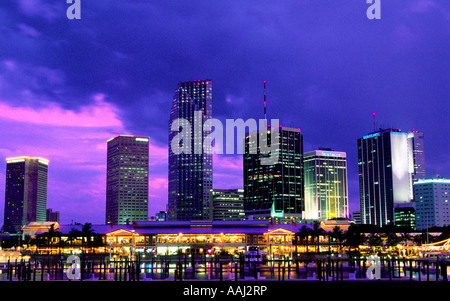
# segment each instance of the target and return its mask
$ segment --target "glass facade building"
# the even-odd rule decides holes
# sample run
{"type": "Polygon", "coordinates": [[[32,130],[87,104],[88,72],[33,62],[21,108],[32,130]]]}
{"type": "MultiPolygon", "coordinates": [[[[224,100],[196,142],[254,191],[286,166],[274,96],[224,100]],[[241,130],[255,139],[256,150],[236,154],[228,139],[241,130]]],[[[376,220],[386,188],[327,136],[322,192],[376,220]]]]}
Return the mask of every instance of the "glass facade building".
{"type": "Polygon", "coordinates": [[[149,165],[149,138],[137,136],[120,135],[107,141],[107,172],[106,195],[106,224],[123,224],[130,223],[134,221],[148,221],[148,215],[149,165]]]}
{"type": "Polygon", "coordinates": [[[421,179],[415,182],[414,183],[415,200],[416,222],[417,230],[423,230],[434,226],[441,227],[450,225],[450,179],[436,178],[438,179],[421,179]]]}
{"type": "Polygon", "coordinates": [[[187,82],[179,82],[173,99],[169,123],[169,147],[168,194],[168,220],[173,221],[210,220],[210,191],[212,187],[212,169],[213,159],[211,145],[203,145],[204,138],[211,132],[203,129],[204,122],[212,117],[212,80],[198,80],[187,82]],[[183,139],[179,139],[184,132],[183,139]]]}
{"type": "Polygon", "coordinates": [[[7,163],[6,170],[5,204],[4,219],[4,232],[16,233],[20,232],[22,227],[31,222],[46,222],[47,190],[48,168],[49,161],[43,158],[37,157],[17,157],[5,159],[7,163]]]}
{"type": "Polygon", "coordinates": [[[300,129],[279,126],[279,137],[278,144],[275,152],[279,159],[273,164],[262,164],[262,158],[267,157],[261,150],[261,145],[271,146],[272,142],[271,138],[274,133],[269,130],[266,135],[260,135],[261,131],[257,133],[251,133],[245,138],[244,161],[244,208],[247,217],[255,219],[264,219],[271,218],[276,221],[277,220],[301,219],[304,209],[303,156],[303,136],[300,129]],[[253,135],[259,136],[258,139],[252,139],[253,135]]]}
{"type": "Polygon", "coordinates": [[[211,189],[211,220],[216,221],[240,221],[245,220],[244,205],[244,189],[211,189]]]}
{"type": "Polygon", "coordinates": [[[411,170],[409,171],[413,174],[412,177],[413,181],[426,178],[425,154],[424,149],[424,134],[420,132],[413,130],[412,132],[408,132],[407,136],[408,138],[408,142],[410,146],[410,164],[411,170]]]}
{"type": "Polygon", "coordinates": [[[358,144],[358,160],[359,182],[360,202],[361,222],[364,224],[372,224],[380,226],[396,224],[394,214],[396,205],[401,204],[406,204],[412,202],[412,186],[410,160],[410,147],[407,138],[407,133],[403,133],[397,129],[380,129],[379,131],[371,133],[357,140],[358,144]]]}
{"type": "Polygon", "coordinates": [[[333,151],[329,149],[319,149],[304,154],[304,170],[305,192],[305,219],[320,220],[338,218],[348,218],[348,197],[347,168],[346,153],[333,151]]]}

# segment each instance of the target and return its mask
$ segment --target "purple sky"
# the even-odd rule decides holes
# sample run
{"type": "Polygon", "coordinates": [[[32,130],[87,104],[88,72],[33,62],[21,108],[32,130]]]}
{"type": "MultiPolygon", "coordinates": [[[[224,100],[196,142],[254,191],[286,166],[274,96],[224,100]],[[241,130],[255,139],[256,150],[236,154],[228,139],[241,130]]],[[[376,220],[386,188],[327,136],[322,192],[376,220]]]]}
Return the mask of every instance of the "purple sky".
{"type": "MultiPolygon", "coordinates": [[[[356,140],[373,129],[372,111],[377,113],[377,125],[410,131],[414,128],[425,133],[427,176],[450,176],[449,142],[450,84],[449,36],[450,32],[450,2],[446,0],[381,0],[381,20],[368,20],[366,0],[224,1],[153,1],[149,0],[119,1],[81,1],[81,20],[67,20],[65,0],[1,0],[0,5],[0,212],[3,223],[6,158],[13,156],[41,156],[49,159],[48,208],[61,212],[61,223],[80,222],[105,223],[106,141],[118,134],[144,135],[151,137],[150,164],[150,216],[165,208],[167,201],[167,156],[169,111],[177,82],[213,78],[213,116],[218,119],[263,118],[263,80],[267,80],[268,118],[278,118],[283,126],[301,127],[304,137],[304,151],[327,147],[348,153],[349,194],[351,211],[359,209],[356,140]]],[[[214,163],[214,188],[242,188],[242,157],[237,155],[216,155],[214,163]]]]}

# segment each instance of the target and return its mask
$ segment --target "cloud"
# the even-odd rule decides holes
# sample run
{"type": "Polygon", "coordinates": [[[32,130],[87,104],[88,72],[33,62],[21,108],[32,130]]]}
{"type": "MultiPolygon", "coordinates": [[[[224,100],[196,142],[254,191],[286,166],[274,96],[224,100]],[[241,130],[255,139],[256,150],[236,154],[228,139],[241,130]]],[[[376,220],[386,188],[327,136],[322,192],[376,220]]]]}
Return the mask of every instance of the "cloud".
{"type": "MultiPolygon", "coordinates": [[[[0,155],[3,159],[0,165],[6,166],[3,158],[22,155],[39,156],[50,159],[48,186],[48,208],[61,212],[62,223],[69,223],[74,217],[80,222],[81,217],[88,221],[98,223],[103,223],[104,219],[106,176],[106,141],[118,134],[132,134],[124,126],[120,118],[120,110],[112,104],[106,102],[104,94],[99,93],[93,96],[93,103],[82,107],[77,111],[63,108],[57,104],[53,104],[38,108],[22,106],[16,107],[8,103],[0,102],[0,121],[2,125],[0,129],[0,155]]],[[[151,205],[161,210],[165,207],[167,195],[167,148],[151,143],[149,157],[151,173],[150,179],[151,205]]],[[[150,213],[154,208],[149,208],[150,213]]],[[[4,184],[0,189],[4,189],[4,184]]]]}
{"type": "Polygon", "coordinates": [[[38,38],[41,36],[41,32],[32,27],[27,25],[23,23],[19,23],[21,24],[18,24],[18,28],[20,29],[22,33],[33,38],[38,38]]]}
{"type": "Polygon", "coordinates": [[[92,104],[84,106],[78,111],[66,110],[56,103],[51,104],[47,104],[43,107],[36,109],[28,107],[12,106],[5,103],[0,103],[0,118],[41,125],[65,126],[70,127],[109,127],[122,126],[122,122],[118,119],[117,112],[114,106],[102,100],[98,99],[92,104]]]}
{"type": "Polygon", "coordinates": [[[410,8],[412,12],[421,13],[423,13],[428,12],[437,7],[437,5],[434,1],[430,0],[418,0],[420,1],[416,1],[412,2],[410,8]]]}
{"type": "Polygon", "coordinates": [[[243,155],[221,155],[213,154],[213,187],[216,189],[224,189],[243,188],[243,155]]]}
{"type": "Polygon", "coordinates": [[[42,18],[48,21],[53,21],[59,18],[66,17],[66,9],[65,7],[66,1],[54,1],[32,0],[19,0],[17,3],[20,10],[25,16],[30,17],[37,17],[42,18]]]}

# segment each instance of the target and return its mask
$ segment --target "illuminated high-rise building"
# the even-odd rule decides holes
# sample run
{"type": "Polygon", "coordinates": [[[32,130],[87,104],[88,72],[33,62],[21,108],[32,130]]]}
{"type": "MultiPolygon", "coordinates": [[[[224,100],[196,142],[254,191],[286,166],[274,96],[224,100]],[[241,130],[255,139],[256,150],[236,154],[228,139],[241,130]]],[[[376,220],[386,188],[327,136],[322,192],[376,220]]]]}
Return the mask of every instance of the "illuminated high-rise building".
{"type": "Polygon", "coordinates": [[[244,205],[244,189],[211,189],[211,220],[216,221],[236,221],[245,220],[244,205]]]}
{"type": "Polygon", "coordinates": [[[442,227],[450,225],[450,179],[438,178],[432,179],[420,179],[414,183],[415,201],[416,224],[419,231],[432,227],[442,227]]]}
{"type": "Polygon", "coordinates": [[[6,175],[5,203],[4,218],[4,232],[19,233],[22,227],[31,222],[46,222],[47,190],[48,168],[49,160],[38,157],[15,157],[13,158],[7,158],[6,175]]]}
{"type": "Polygon", "coordinates": [[[380,226],[395,224],[395,209],[396,205],[404,206],[412,201],[412,183],[410,169],[410,145],[407,138],[407,133],[404,133],[397,129],[380,129],[380,130],[369,134],[358,139],[358,160],[359,180],[360,202],[361,222],[364,224],[372,224],[380,226]]]}
{"type": "Polygon", "coordinates": [[[320,220],[338,218],[348,218],[348,197],[347,168],[346,153],[334,151],[330,149],[319,149],[304,154],[304,170],[305,192],[305,219],[320,220]]]}
{"type": "Polygon", "coordinates": [[[424,147],[424,134],[415,130],[407,133],[409,145],[410,143],[410,171],[413,175],[412,176],[412,180],[415,181],[419,179],[422,179],[426,178],[425,156],[424,147]]]}
{"type": "Polygon", "coordinates": [[[212,118],[212,80],[197,80],[188,82],[179,82],[172,103],[169,124],[169,157],[168,180],[168,220],[173,221],[210,220],[210,191],[212,187],[212,179],[213,173],[212,169],[213,159],[211,145],[203,145],[204,138],[211,132],[203,128],[205,121],[212,118]]]}
{"type": "Polygon", "coordinates": [[[116,225],[130,223],[134,221],[148,221],[148,215],[149,163],[149,137],[120,135],[107,141],[107,172],[106,195],[106,223],[116,225]]]}
{"type": "Polygon", "coordinates": [[[257,133],[250,133],[245,140],[245,148],[243,161],[244,177],[244,208],[246,215],[249,219],[271,219],[275,222],[279,223],[283,223],[292,219],[297,220],[301,219],[304,209],[303,156],[303,136],[300,129],[279,126],[278,132],[279,136],[278,144],[274,143],[276,150],[272,155],[276,153],[277,161],[273,164],[263,164],[262,159],[268,156],[261,151],[261,145],[272,146],[272,135],[277,132],[268,130],[266,135],[260,136],[261,130],[257,133]],[[255,135],[260,137],[260,139],[252,139],[255,135]]]}

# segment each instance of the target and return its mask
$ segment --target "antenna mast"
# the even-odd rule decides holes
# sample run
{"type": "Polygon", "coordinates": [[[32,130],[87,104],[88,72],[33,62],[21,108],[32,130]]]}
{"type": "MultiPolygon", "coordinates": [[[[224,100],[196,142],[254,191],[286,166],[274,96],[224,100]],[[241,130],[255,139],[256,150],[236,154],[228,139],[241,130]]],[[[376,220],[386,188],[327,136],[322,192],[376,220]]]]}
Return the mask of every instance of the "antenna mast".
{"type": "Polygon", "coordinates": [[[373,119],[374,133],[376,130],[376,125],[375,120],[376,112],[373,112],[372,116],[373,114],[373,119]]]}

